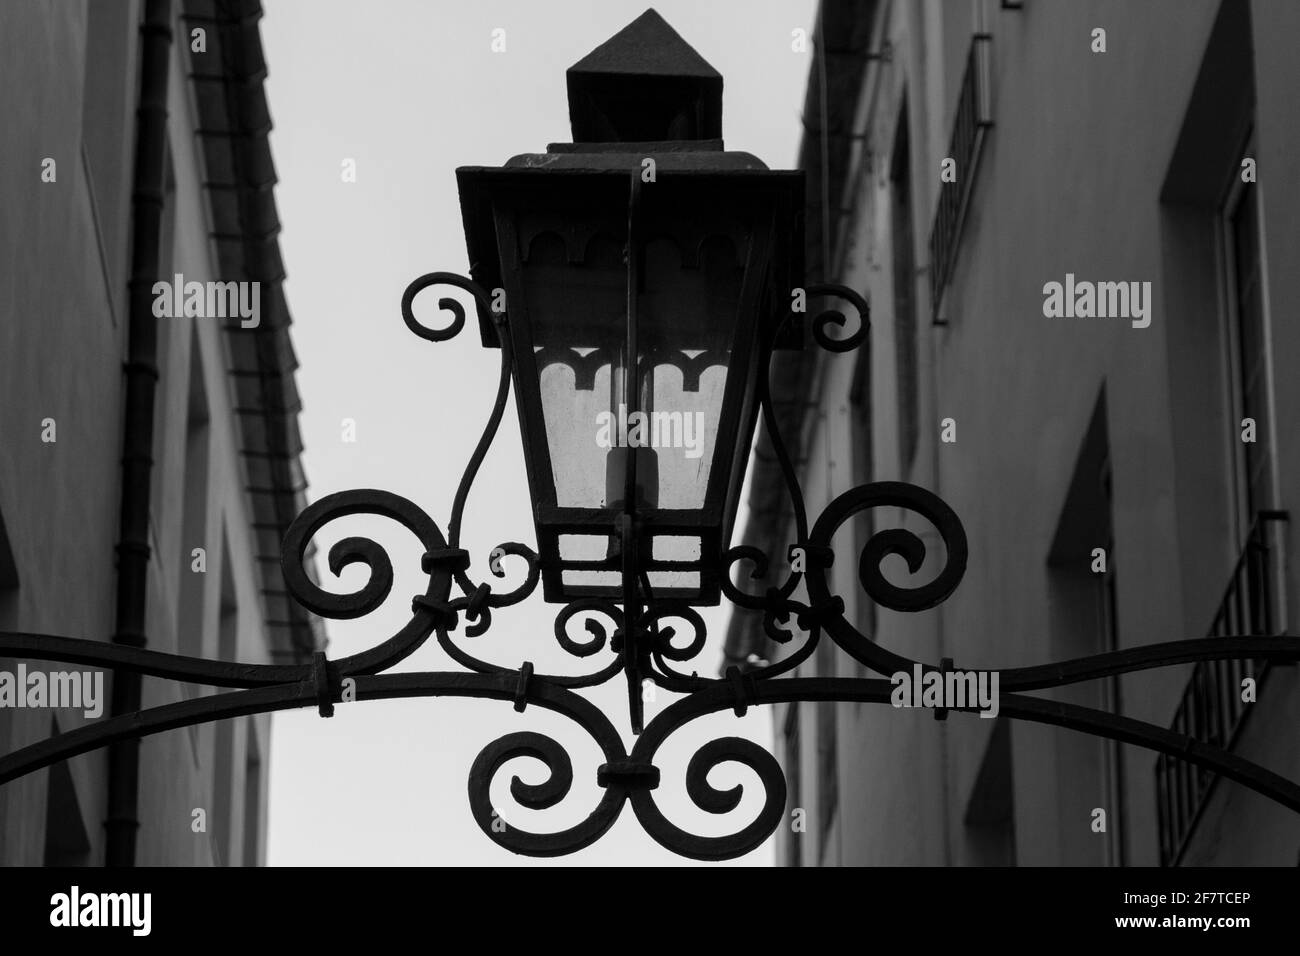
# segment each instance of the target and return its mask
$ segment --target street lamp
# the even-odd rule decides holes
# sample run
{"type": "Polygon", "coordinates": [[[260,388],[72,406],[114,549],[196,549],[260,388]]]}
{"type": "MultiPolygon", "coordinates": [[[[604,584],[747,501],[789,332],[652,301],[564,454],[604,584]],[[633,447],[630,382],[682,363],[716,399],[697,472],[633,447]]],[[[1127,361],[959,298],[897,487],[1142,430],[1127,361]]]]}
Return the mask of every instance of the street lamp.
{"type": "MultiPolygon", "coordinates": [[[[541,810],[564,800],[574,784],[570,756],[553,738],[534,732],[511,733],[485,746],[470,770],[468,788],[472,816],[489,839],[516,852],[539,856],[567,854],[598,840],[629,805],[646,832],[674,852],[709,861],[740,856],[769,837],[785,814],[785,779],[774,757],[750,740],[726,736],[702,746],[686,768],[686,792],[701,809],[722,814],[738,806],[742,789],[718,790],[707,777],[722,762],[739,762],[758,774],[763,804],[751,822],[726,836],[696,837],[669,821],[658,808],[656,752],[673,732],[702,715],[783,701],[893,702],[899,672],[930,687],[959,686],[951,659],[928,665],[885,648],[852,625],[829,581],[834,536],[859,512],[874,508],[913,510],[935,526],[946,557],[936,577],[918,586],[899,586],[880,571],[891,555],[920,571],[928,545],[910,530],[882,529],[865,542],[856,570],[867,599],[900,612],[921,612],[944,601],[961,582],[969,552],[961,521],[939,497],[914,485],[879,481],[843,492],[809,525],[795,470],[782,441],[767,384],[773,350],[802,347],[805,335],[833,353],[854,349],[869,334],[867,302],[844,286],[802,283],[802,173],[770,171],[752,156],[722,149],[720,76],[651,10],[568,71],[573,142],[516,157],[500,168],[464,167],[458,176],[472,278],[436,271],[413,281],[401,300],[403,320],[421,338],[442,342],[464,328],[466,312],[455,297],[437,300],[453,319],[441,329],[417,321],[413,305],[421,290],[445,284],[472,294],[484,346],[501,350],[497,398],[456,493],[446,535],[417,505],[392,493],[366,489],[331,494],[305,509],[285,535],[281,562],[287,588],[304,607],[325,618],[366,616],[389,597],[394,573],[386,551],[368,538],[344,537],[327,552],[332,573],[358,562],[370,570],[366,584],[348,595],[323,590],[306,568],[310,541],[326,523],[365,512],[399,522],[421,541],[426,582],[402,628],[370,649],[332,661],[319,651],[309,665],[257,665],[200,659],[49,635],[0,632],[0,656],[94,664],[127,672],[236,690],[129,713],[50,738],[0,758],[0,784],[111,742],[253,713],[313,705],[327,718],[340,702],[415,696],[474,696],[552,710],[580,725],[603,755],[595,783],[604,792],[583,821],[563,831],[538,833],[507,823],[492,803],[491,783],[506,764],[522,755],[543,761],[550,777],[536,786],[514,779],[509,792],[523,806],[541,810]],[[539,550],[514,541],[493,549],[488,568],[501,579],[506,556],[523,559],[528,575],[510,591],[472,580],[460,538],[465,502],[500,422],[514,384],[539,550]],[[564,605],[553,622],[556,642],[576,658],[605,655],[605,663],[586,674],[540,675],[529,660],[512,667],[484,659],[458,642],[487,632],[494,611],[523,602],[541,582],[545,600],[564,605]],[[787,484],[795,534],[782,564],[753,547],[728,547],[755,421],[761,417],[787,484]],[[721,594],[739,609],[760,613],[773,641],[803,641],[779,662],[729,668],[720,679],[677,670],[705,646],[705,627],[695,607],[718,603],[721,594]],[[825,639],[883,678],[794,677],[825,639]],[[633,747],[581,690],[625,676],[633,747]],[[390,671],[432,636],[462,670],[428,673],[390,671]],[[683,696],[643,723],[641,689],[646,681],[683,696]],[[844,298],[858,315],[855,330],[837,310],[806,316],[807,303],[844,298]],[[742,563],[762,588],[747,592],[731,576],[742,563]],[[585,614],[588,639],[575,639],[566,626],[585,614]],[[675,641],[673,619],[690,624],[690,641],[675,641]]],[[[1226,750],[1139,720],[1025,693],[1161,666],[1218,659],[1300,661],[1300,639],[1250,634],[1139,646],[1072,661],[1001,670],[997,711],[1004,717],[1056,725],[1151,749],[1229,778],[1300,812],[1300,787],[1226,750]]],[[[981,709],[969,702],[935,707],[935,718],[981,709]]]]}
{"type": "Polygon", "coordinates": [[[575,144],[552,144],[546,153],[516,156],[500,168],[468,167],[457,171],[472,278],[485,289],[498,290],[496,312],[479,305],[483,343],[497,348],[508,338],[546,601],[633,597],[643,581],[655,596],[704,606],[718,603],[721,557],[730,534],[755,423],[758,373],[764,348],[798,345],[797,329],[773,343],[792,288],[801,282],[803,173],[770,171],[751,154],[725,151],[719,138],[722,79],[652,10],[568,71],[575,144]]]}

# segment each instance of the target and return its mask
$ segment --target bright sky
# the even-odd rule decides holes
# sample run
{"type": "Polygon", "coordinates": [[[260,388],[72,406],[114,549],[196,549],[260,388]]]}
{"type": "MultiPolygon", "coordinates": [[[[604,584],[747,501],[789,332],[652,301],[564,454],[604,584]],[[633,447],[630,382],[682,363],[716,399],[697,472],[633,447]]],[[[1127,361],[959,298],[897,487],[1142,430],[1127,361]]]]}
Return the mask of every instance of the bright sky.
{"type": "MultiPolygon", "coordinates": [[[[264,34],[283,248],[304,412],[305,461],[313,499],[348,488],[379,488],[409,497],[446,530],[456,484],[485,422],[493,397],[500,353],[482,349],[472,321],[457,339],[437,345],[414,337],[400,320],[399,301],[408,282],[429,270],[468,272],[453,169],[462,165],[499,165],[512,155],[570,139],[564,70],[644,11],[647,0],[432,2],[381,0],[364,6],[330,0],[265,0],[264,34]],[[356,183],[342,182],[343,160],[356,160],[356,183]],[[490,50],[496,28],[505,29],[506,52],[490,50]],[[355,420],[355,443],[342,441],[344,419],[355,420]]],[[[602,794],[594,783],[600,750],[568,720],[532,707],[519,715],[506,703],[454,698],[344,703],[328,721],[307,709],[273,716],[268,863],[275,865],[675,864],[685,862],[645,836],[628,807],[606,837],[580,853],[551,862],[517,857],[491,843],[472,820],[465,788],[470,764],[482,748],[503,734],[529,729],[552,735],[570,752],[576,774],[572,792],[547,812],[523,810],[507,795],[510,776],[538,783],[546,774],[538,762],[520,759],[499,773],[492,800],[506,820],[537,831],[565,829],[586,816],[602,794]]],[[[724,133],[727,149],[751,151],[774,168],[790,168],[795,158],[810,54],[792,51],[792,30],[813,28],[815,0],[660,0],[655,9],[724,76],[724,133]]],[[[462,544],[473,557],[472,577],[509,589],[520,579],[517,560],[507,559],[504,583],[486,573],[487,554],[499,543],[514,540],[536,545],[512,399],[507,416],[468,503],[462,544]]],[[[750,792],[735,812],[718,818],[693,807],[684,791],[685,764],[702,743],[721,735],[743,735],[772,747],[771,714],[759,708],[740,721],[729,712],[696,721],[676,733],[660,751],[659,804],[669,818],[696,834],[731,834],[750,822],[758,806],[750,792]]],[[[411,595],[422,592],[418,545],[402,528],[382,520],[359,517],[336,521],[316,537],[321,553],[346,534],[370,535],[389,549],[397,578],[386,606],[361,621],[328,623],[331,658],[377,644],[405,623],[411,595]]],[[[551,629],[558,606],[543,604],[539,590],[532,600],[499,612],[472,652],[508,667],[530,659],[540,671],[583,673],[608,655],[580,661],[559,650],[551,629]]],[[[727,611],[707,612],[710,644],[690,666],[711,677],[717,672],[727,611]]],[[[590,694],[629,736],[622,678],[590,694]]],[[[431,638],[400,670],[457,670],[431,638]]],[[[714,784],[759,789],[753,773],[731,764],[712,773],[714,784]]],[[[323,567],[322,581],[329,590],[355,590],[367,574],[360,566],[334,580],[323,567]]],[[[433,306],[439,289],[424,294],[417,311],[429,326],[446,324],[433,306]]],[[[737,862],[770,866],[771,842],[737,862]]],[[[675,697],[660,690],[646,720],[675,697]]]]}

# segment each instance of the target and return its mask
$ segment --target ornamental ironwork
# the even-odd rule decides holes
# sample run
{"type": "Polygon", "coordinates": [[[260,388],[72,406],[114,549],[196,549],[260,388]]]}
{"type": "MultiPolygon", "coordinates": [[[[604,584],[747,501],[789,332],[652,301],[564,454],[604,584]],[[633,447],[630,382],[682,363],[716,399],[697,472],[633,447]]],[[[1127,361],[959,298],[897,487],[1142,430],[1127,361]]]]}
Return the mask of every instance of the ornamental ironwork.
{"type": "MultiPolygon", "coordinates": [[[[424,584],[401,628],[365,651],[332,660],[321,650],[304,664],[246,664],[36,633],[0,633],[0,656],[77,664],[221,689],[219,693],[114,715],[0,757],[0,784],[99,747],[212,721],[306,706],[329,718],[338,704],[404,697],[476,697],[556,712],[583,729],[603,755],[593,785],[602,795],[582,821],[559,832],[534,832],[501,819],[490,799],[491,784],[515,757],[535,757],[550,771],[539,785],[511,779],[510,794],[525,809],[549,809],[570,796],[575,779],[569,753],[552,737],[532,731],[504,735],[481,750],[467,776],[470,812],[488,839],[516,853],[542,857],[572,853],[598,840],[628,807],[653,840],[684,857],[717,861],[746,854],[771,835],[785,814],[786,783],[777,759],[751,740],[727,735],[702,745],[685,768],[686,793],[698,808],[721,815],[739,807],[744,788],[718,789],[708,775],[723,762],[745,765],[757,775],[762,804],[751,821],[726,836],[694,835],[668,819],[659,807],[657,755],[673,733],[703,715],[780,703],[848,701],[890,705],[899,672],[934,684],[959,674],[994,690],[1000,716],[1062,727],[1141,747],[1236,782],[1300,812],[1300,786],[1231,752],[1222,733],[1213,742],[1114,713],[1035,695],[1036,691],[1185,663],[1300,661],[1300,639],[1242,632],[1140,646],[1069,660],[992,671],[917,660],[875,643],[849,620],[829,578],[836,532],[862,511],[904,509],[933,524],[945,552],[937,574],[917,587],[895,584],[882,571],[882,561],[899,556],[914,576],[926,565],[927,544],[902,527],[875,530],[857,556],[857,579],[868,600],[910,614],[939,606],[959,587],[968,561],[967,535],[956,513],[933,492],[902,482],[865,483],[834,498],[811,524],[794,465],[780,434],[769,381],[775,351],[801,347],[806,336],[833,354],[855,350],[871,331],[868,302],[851,288],[833,284],[802,284],[802,173],[770,171],[754,157],[721,149],[721,78],[651,10],[568,72],[575,141],[495,167],[458,170],[473,277],[435,271],[412,281],[401,300],[401,317],[416,336],[435,343],[453,338],[466,324],[466,308],[450,294],[437,300],[451,320],[436,329],[416,319],[414,301],[426,288],[458,289],[472,297],[483,342],[501,353],[496,398],[457,489],[445,533],[417,504],[384,490],[362,489],[331,494],[303,510],[282,539],[281,568],[287,591],[309,612],[333,621],[363,618],[389,599],[395,573],[386,549],[369,537],[344,537],[327,551],[330,572],[361,564],[369,571],[364,585],[349,593],[327,592],[308,571],[310,544],[324,525],[362,513],[398,522],[421,543],[424,584]],[[539,548],[508,541],[487,555],[491,576],[504,580],[507,561],[524,572],[512,588],[473,578],[461,531],[467,501],[514,390],[518,404],[539,548]],[[716,425],[690,474],[645,448],[603,449],[603,475],[576,474],[595,445],[565,449],[552,412],[597,407],[603,394],[619,416],[708,407],[716,425]],[[789,494],[795,540],[786,556],[728,544],[752,436],[761,419],[789,494]],[[562,605],[553,622],[554,641],[575,659],[604,658],[584,674],[542,674],[528,661],[498,662],[482,651],[496,616],[540,588],[543,599],[562,605]],[[766,637],[792,649],[776,662],[754,661],[709,678],[682,668],[706,648],[706,624],[697,609],[723,600],[760,616],[766,637]],[[825,640],[880,677],[794,677],[825,640]],[[632,746],[584,690],[625,680],[632,746]],[[460,670],[393,673],[393,668],[433,637],[460,670]],[[645,721],[642,687],[647,682],[681,697],[645,721]],[[694,551],[664,558],[650,545],[661,534],[696,538],[694,551]],[[591,555],[566,552],[565,537],[586,535],[601,544],[591,555]],[[848,303],[855,318],[836,308],[807,311],[832,298],[848,303]]],[[[936,719],[982,710],[970,697],[935,706],[936,719]]]]}
{"type": "MultiPolygon", "coordinates": [[[[409,620],[395,633],[368,650],[332,661],[319,651],[309,665],[238,664],[41,634],[0,633],[0,653],[13,657],[100,667],[220,688],[225,692],[118,716],[52,737],[0,758],[0,784],[119,740],[257,713],[312,706],[331,717],[349,680],[355,702],[404,697],[473,697],[505,701],[521,712],[531,705],[561,714],[584,730],[604,755],[594,783],[604,794],[583,821],[558,833],[532,832],[510,823],[495,827],[490,783],[514,757],[536,757],[550,770],[544,784],[511,783],[511,795],[522,807],[551,808],[569,795],[575,781],[569,754],[553,738],[533,731],[508,734],[484,747],[468,774],[469,810],[487,838],[516,853],[542,857],[572,853],[601,838],[627,806],[657,843],[688,858],[720,861],[748,853],[770,836],[783,817],[787,794],[782,770],[772,755],[748,738],[715,738],[697,751],[686,769],[686,793],[702,810],[725,814],[740,805],[742,786],[722,791],[707,781],[711,769],[731,760],[755,771],[762,789],[762,806],[753,820],[729,836],[699,836],[667,819],[654,798],[661,777],[654,758],[671,734],[702,715],[778,703],[843,700],[888,705],[895,687],[888,676],[919,666],[924,673],[954,670],[953,662],[924,663],[877,645],[852,624],[828,579],[834,533],[863,509],[903,507],[935,525],[947,554],[936,578],[919,587],[899,587],[881,573],[881,561],[895,554],[919,572],[928,548],[908,529],[880,529],[867,541],[858,560],[858,582],[871,601],[898,612],[918,612],[941,604],[960,585],[969,551],[960,519],[939,497],[917,486],[895,482],[868,483],[840,495],[809,525],[795,471],[778,431],[764,374],[760,407],[787,483],[805,570],[791,571],[764,589],[742,589],[724,572],[721,590],[736,607],[761,611],[767,636],[781,643],[796,641],[791,622],[804,634],[800,645],[777,663],[731,668],[719,679],[688,674],[674,667],[697,656],[706,644],[705,624],[696,609],[672,600],[656,600],[634,564],[624,570],[627,599],[582,598],[566,604],[555,617],[554,638],[565,651],[581,659],[609,651],[609,662],[585,675],[539,674],[527,660],[512,667],[489,662],[464,644],[489,632],[494,612],[520,603],[537,588],[541,573],[534,550],[514,541],[492,550],[490,572],[505,577],[504,558],[518,558],[526,571],[521,582],[506,590],[469,578],[470,556],[460,546],[464,508],[472,485],[502,418],[510,390],[511,350],[504,344],[496,400],[458,488],[446,535],[414,502],[383,490],[363,489],[331,494],[305,509],[283,539],[282,568],[287,586],[303,607],[326,619],[363,618],[389,598],[394,572],[386,550],[368,537],[344,537],[327,552],[331,572],[362,563],[370,573],[364,586],[349,594],[328,593],[310,579],[305,558],[309,542],[329,521],[365,513],[397,521],[421,542],[427,585],[412,601],[409,620]],[[684,696],[650,719],[629,750],[611,719],[580,692],[631,673],[684,696]],[[802,678],[789,676],[825,640],[881,676],[874,678],[802,678]],[[464,671],[385,673],[432,637],[464,671]],[[586,619],[586,638],[574,638],[566,628],[581,613],[586,619]],[[689,640],[680,639],[670,619],[689,624],[689,640]],[[794,596],[802,583],[807,600],[794,596]]],[[[1300,660],[1300,640],[1289,637],[1242,635],[1150,644],[1078,659],[1000,670],[1000,714],[1141,746],[1235,781],[1295,811],[1300,811],[1300,786],[1221,748],[1134,718],[1033,695],[1034,691],[1158,667],[1217,660],[1290,661],[1300,660]]],[[[464,324],[463,307],[452,297],[440,300],[454,320],[442,331],[420,327],[411,310],[415,293],[430,285],[451,284],[489,303],[488,292],[461,275],[435,273],[416,279],[403,299],[403,316],[425,338],[444,341],[464,324]]],[[[864,341],[868,328],[868,305],[851,289],[823,284],[807,292],[845,297],[859,312],[859,327],[847,338],[827,332],[847,321],[839,311],[824,312],[813,322],[813,337],[820,346],[843,353],[864,341]]],[[[757,548],[740,545],[722,555],[724,570],[747,565],[750,584],[768,581],[777,562],[757,548]]],[[[978,713],[975,703],[956,711],[978,713]]]]}

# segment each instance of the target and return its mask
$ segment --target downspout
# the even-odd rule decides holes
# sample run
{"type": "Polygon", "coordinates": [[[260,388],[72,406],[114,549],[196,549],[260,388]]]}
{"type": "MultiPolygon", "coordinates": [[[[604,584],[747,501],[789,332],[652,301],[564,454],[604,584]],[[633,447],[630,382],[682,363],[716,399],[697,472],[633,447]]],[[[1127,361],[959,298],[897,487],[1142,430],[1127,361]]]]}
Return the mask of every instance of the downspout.
{"type": "MultiPolygon", "coordinates": [[[[147,645],[146,624],[153,431],[157,379],[157,320],[153,314],[153,285],[158,279],[165,180],[167,106],[172,38],[170,0],[147,0],[141,28],[140,80],[132,200],[133,230],[127,344],[119,538],[114,643],[138,647],[147,645]]],[[[138,804],[140,739],[132,738],[110,746],[105,864],[114,867],[135,865],[138,804]]],[[[114,674],[110,716],[119,716],[141,710],[142,676],[119,670],[114,674]]]]}

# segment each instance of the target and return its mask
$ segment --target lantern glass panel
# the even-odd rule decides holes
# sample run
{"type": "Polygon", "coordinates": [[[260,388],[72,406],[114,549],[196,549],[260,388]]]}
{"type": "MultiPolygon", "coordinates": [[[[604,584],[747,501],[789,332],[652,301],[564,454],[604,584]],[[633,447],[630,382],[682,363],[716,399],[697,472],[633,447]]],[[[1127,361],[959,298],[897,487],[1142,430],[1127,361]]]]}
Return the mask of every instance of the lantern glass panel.
{"type": "Polygon", "coordinates": [[[627,276],[621,240],[600,233],[586,242],[581,263],[571,263],[568,245],[556,232],[542,232],[531,239],[522,272],[538,375],[542,415],[555,484],[557,506],[600,510],[606,506],[606,448],[602,446],[601,425],[611,408],[625,375],[627,276]]]}
{"type": "Polygon", "coordinates": [[[714,459],[733,344],[743,270],[733,242],[724,236],[706,239],[695,263],[683,263],[683,250],[670,239],[648,241],[643,262],[644,288],[638,302],[638,364],[646,438],[655,449],[659,508],[666,510],[702,509],[714,459]]]}
{"type": "MultiPolygon", "coordinates": [[[[682,156],[651,185],[638,184],[639,154],[557,151],[553,162],[539,163],[536,156],[518,157],[503,169],[466,168],[459,171],[474,277],[486,288],[505,287],[515,390],[533,502],[544,591],[548,602],[620,595],[628,568],[645,576],[656,597],[707,605],[719,598],[719,558],[729,539],[754,425],[762,324],[791,285],[786,261],[800,234],[795,214],[803,185],[796,177],[753,168],[752,156],[682,156]],[[620,515],[634,513],[631,538],[620,515]],[[630,539],[637,553],[630,560],[623,547],[630,539]]],[[[480,306],[485,343],[495,337],[489,314],[480,306]]]]}

